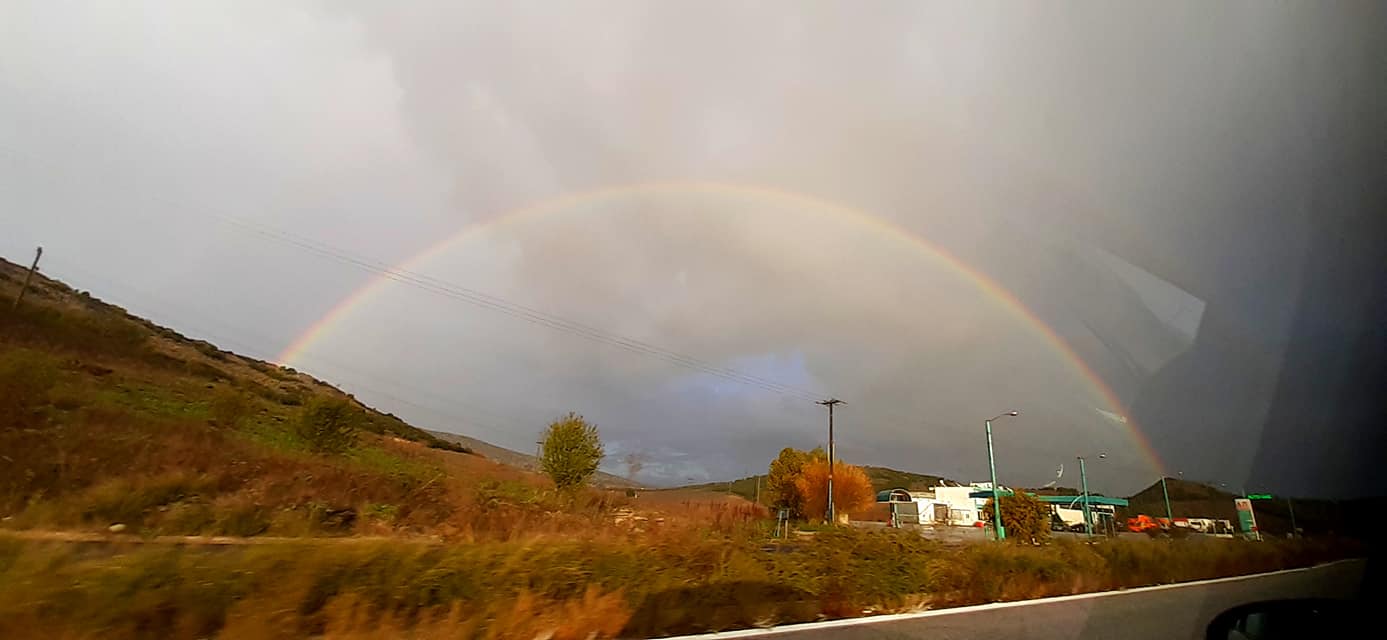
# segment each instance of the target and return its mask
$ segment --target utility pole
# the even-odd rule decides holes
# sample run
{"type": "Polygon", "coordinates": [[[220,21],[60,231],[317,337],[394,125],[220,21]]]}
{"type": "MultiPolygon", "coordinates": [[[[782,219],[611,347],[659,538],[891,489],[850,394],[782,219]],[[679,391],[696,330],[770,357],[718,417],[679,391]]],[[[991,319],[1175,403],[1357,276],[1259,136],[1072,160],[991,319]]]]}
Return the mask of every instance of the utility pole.
{"type": "Polygon", "coordinates": [[[12,309],[17,310],[30,285],[33,276],[37,269],[38,264],[43,252],[42,246],[36,248],[36,252],[35,257],[27,273],[20,290],[15,299],[12,309]]]}
{"type": "Polygon", "coordinates": [[[1286,499],[1291,525],[1291,529],[1292,537],[1298,537],[1298,528],[1296,525],[1296,521],[1293,507],[1292,500],[1288,495],[1286,499]]]}
{"type": "Polygon", "coordinates": [[[826,513],[829,524],[836,524],[836,515],[833,502],[834,447],[834,406],[846,403],[833,397],[828,400],[816,402],[828,408],[828,446],[827,450],[828,460],[827,501],[826,513]]]}

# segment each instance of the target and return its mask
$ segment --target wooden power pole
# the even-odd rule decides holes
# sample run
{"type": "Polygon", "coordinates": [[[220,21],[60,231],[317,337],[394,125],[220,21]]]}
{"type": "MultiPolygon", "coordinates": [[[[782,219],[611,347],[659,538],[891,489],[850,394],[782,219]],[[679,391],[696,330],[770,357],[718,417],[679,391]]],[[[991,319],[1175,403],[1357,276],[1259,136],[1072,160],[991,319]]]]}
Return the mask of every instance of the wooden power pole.
{"type": "Polygon", "coordinates": [[[37,269],[39,261],[42,255],[43,250],[41,246],[36,248],[36,255],[27,273],[20,290],[16,297],[12,308],[17,310],[29,286],[33,276],[37,269]]]}
{"type": "Polygon", "coordinates": [[[827,495],[826,515],[829,525],[837,525],[833,496],[834,452],[834,407],[839,404],[844,404],[844,402],[834,398],[816,403],[828,407],[828,445],[827,452],[828,462],[827,495]]]}

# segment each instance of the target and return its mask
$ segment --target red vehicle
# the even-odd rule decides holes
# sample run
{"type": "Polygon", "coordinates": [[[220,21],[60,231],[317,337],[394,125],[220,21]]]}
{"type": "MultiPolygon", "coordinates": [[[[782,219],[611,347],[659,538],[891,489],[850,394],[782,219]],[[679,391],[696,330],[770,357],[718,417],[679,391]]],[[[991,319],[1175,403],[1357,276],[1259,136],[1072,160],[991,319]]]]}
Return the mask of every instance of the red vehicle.
{"type": "Polygon", "coordinates": [[[1145,514],[1141,514],[1134,517],[1128,518],[1126,523],[1128,531],[1140,533],[1156,534],[1167,528],[1162,519],[1153,518],[1145,514]]]}
{"type": "Polygon", "coordinates": [[[1192,531],[1188,518],[1175,518],[1173,527],[1171,520],[1166,518],[1154,518],[1143,513],[1134,517],[1128,518],[1126,524],[1129,531],[1139,533],[1145,533],[1152,536],[1167,535],[1182,537],[1192,531]]]}

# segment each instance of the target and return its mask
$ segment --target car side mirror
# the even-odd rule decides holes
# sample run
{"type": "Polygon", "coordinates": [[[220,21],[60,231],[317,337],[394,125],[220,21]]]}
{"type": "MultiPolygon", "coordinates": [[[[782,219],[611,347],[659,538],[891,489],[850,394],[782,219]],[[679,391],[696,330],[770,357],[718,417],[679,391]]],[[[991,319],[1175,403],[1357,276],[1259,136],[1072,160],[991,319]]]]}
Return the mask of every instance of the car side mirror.
{"type": "Polygon", "coordinates": [[[1356,630],[1358,610],[1356,603],[1346,600],[1320,599],[1295,599],[1258,602],[1239,606],[1219,614],[1208,626],[1206,637],[1210,640],[1266,640],[1303,639],[1327,637],[1356,630]]]}

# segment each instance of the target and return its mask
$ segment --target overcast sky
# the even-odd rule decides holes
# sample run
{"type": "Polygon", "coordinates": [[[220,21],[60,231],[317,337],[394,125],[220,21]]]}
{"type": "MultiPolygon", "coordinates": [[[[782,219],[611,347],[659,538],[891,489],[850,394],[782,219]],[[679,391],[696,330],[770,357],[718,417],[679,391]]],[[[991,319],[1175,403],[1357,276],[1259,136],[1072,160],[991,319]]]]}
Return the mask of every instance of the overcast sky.
{"type": "Polygon", "coordinates": [[[1174,475],[1304,493],[1352,492],[1328,455],[1291,481],[1251,472],[1295,335],[1306,273],[1328,241],[1315,240],[1326,154],[1380,63],[1368,25],[1387,23],[1380,4],[1205,3],[1002,3],[608,2],[558,3],[368,2],[0,2],[0,10],[0,255],[18,263],[42,243],[46,273],[182,331],[249,355],[273,359],[373,274],[342,258],[395,265],[463,229],[474,229],[435,257],[410,266],[437,286],[387,285],[340,319],[291,363],[416,423],[529,452],[547,420],[573,409],[599,424],[613,457],[641,452],[644,482],[674,484],[759,473],[782,446],[813,447],[826,439],[826,415],[808,397],[843,397],[836,428],[841,458],[969,480],[986,478],[981,420],[1014,408],[1023,414],[997,426],[1002,482],[1041,485],[1076,454],[1111,456],[1090,469],[1096,490],[1126,494],[1160,477],[1130,431],[1138,423],[1174,475]],[[1115,404],[1033,324],[923,244],[938,246],[1011,292],[1119,395],[1115,404]],[[561,196],[651,182],[716,183],[761,189],[660,188],[583,199],[497,224],[506,212],[561,196]],[[495,296],[509,312],[439,293],[439,286],[495,296]],[[640,341],[665,355],[611,345],[612,339],[640,341]],[[555,318],[595,332],[554,329],[555,318]],[[548,324],[505,304],[541,311],[548,324]]]}

